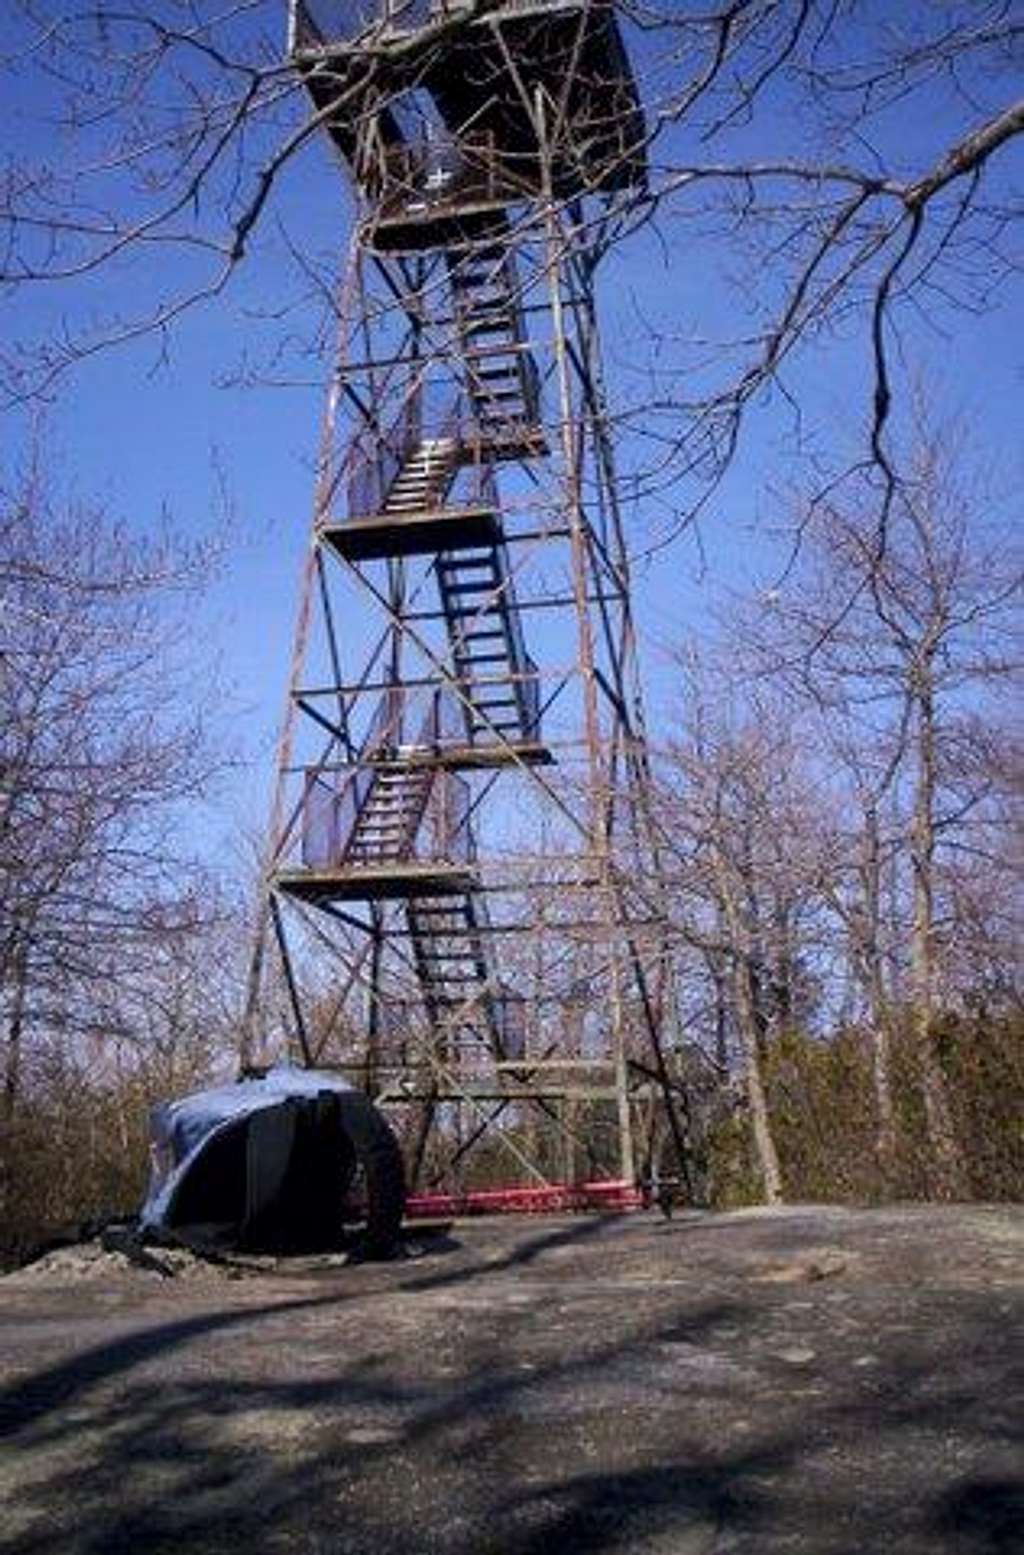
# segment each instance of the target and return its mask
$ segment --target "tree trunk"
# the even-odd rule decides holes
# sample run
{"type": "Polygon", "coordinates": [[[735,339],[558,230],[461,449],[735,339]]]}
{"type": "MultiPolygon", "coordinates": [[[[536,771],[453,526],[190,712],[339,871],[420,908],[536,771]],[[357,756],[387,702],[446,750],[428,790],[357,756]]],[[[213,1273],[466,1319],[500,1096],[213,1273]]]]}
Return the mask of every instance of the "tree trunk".
{"type": "Polygon", "coordinates": [[[876,1113],[875,1149],[877,1162],[884,1178],[890,1175],[896,1152],[895,1113],[891,1082],[891,1037],[890,1004],[886,991],[881,944],[882,857],[877,806],[873,801],[865,803],[860,868],[863,897],[863,926],[857,956],[871,1017],[871,1064],[876,1113]]]}
{"type": "Polygon", "coordinates": [[[936,1047],[934,1027],[934,882],[936,766],[935,759],[935,714],[930,665],[927,660],[918,670],[914,696],[917,704],[917,765],[911,833],[913,908],[911,947],[912,1002],[911,1024],[918,1067],[932,1167],[930,1187],[933,1197],[947,1201],[965,1196],[966,1187],[964,1164],[955,1133],[946,1082],[936,1047]]]}
{"type": "Polygon", "coordinates": [[[744,1056],[745,1083],[755,1149],[762,1180],[765,1202],[771,1206],[783,1202],[781,1170],[771,1128],[769,1111],[762,1078],[758,1026],[753,980],[749,958],[741,955],[736,957],[735,980],[738,1028],[744,1056]]]}
{"type": "Polygon", "coordinates": [[[13,985],[4,1059],[3,1092],[3,1116],[8,1123],[13,1119],[20,1097],[21,1083],[24,1018],[28,976],[27,953],[23,942],[17,945],[11,958],[13,977],[13,985]]]}
{"type": "Polygon", "coordinates": [[[733,962],[737,1027],[744,1059],[744,1078],[756,1157],[761,1176],[765,1202],[771,1206],[783,1202],[782,1177],[773,1136],[761,1068],[759,1019],[757,1006],[752,953],[738,907],[727,864],[718,845],[713,848],[714,868],[724,921],[728,931],[733,962]]]}

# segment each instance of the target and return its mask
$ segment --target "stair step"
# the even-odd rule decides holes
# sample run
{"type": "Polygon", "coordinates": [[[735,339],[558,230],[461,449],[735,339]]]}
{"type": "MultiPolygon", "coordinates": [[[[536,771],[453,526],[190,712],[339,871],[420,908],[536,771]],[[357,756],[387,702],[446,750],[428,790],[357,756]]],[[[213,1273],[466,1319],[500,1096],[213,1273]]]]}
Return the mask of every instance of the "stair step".
{"type": "Polygon", "coordinates": [[[472,916],[466,908],[456,909],[449,906],[439,906],[435,911],[421,907],[411,908],[410,917],[415,920],[424,920],[432,931],[442,932],[446,925],[452,931],[461,932],[472,923],[472,916]]]}
{"type": "Polygon", "coordinates": [[[495,554],[492,549],[474,551],[470,549],[453,558],[443,555],[439,558],[436,565],[439,573],[445,575],[454,575],[471,566],[476,567],[488,566],[493,572],[498,573],[495,554]]]}
{"type": "Polygon", "coordinates": [[[517,346],[521,344],[515,334],[514,321],[508,314],[493,314],[483,313],[482,315],[470,316],[464,321],[462,332],[464,336],[494,334],[501,331],[509,337],[510,346],[517,346]]]}
{"type": "Polygon", "coordinates": [[[509,289],[510,279],[501,260],[491,265],[475,264],[466,268],[461,268],[452,272],[450,279],[453,289],[468,291],[482,285],[502,285],[507,293],[509,289]]]}
{"type": "Polygon", "coordinates": [[[510,296],[507,289],[487,282],[474,288],[455,289],[454,298],[454,310],[456,318],[463,325],[476,315],[493,314],[502,316],[511,328],[517,320],[518,309],[515,299],[510,296]]]}
{"type": "Polygon", "coordinates": [[[490,579],[470,580],[462,582],[446,581],[446,592],[457,595],[493,593],[497,587],[501,587],[501,580],[497,578],[490,579]]]}
{"type": "Polygon", "coordinates": [[[439,576],[447,593],[457,592],[467,588],[494,591],[503,587],[505,580],[497,569],[479,564],[463,568],[453,568],[442,571],[439,576]]]}
{"type": "Polygon", "coordinates": [[[463,965],[468,961],[479,961],[479,946],[475,943],[479,937],[470,930],[453,945],[445,940],[445,935],[441,933],[434,935],[433,931],[419,927],[413,931],[417,939],[419,952],[426,960],[457,962],[463,965]]]}
{"type": "Polygon", "coordinates": [[[517,338],[515,311],[510,308],[505,300],[500,298],[474,298],[471,306],[464,307],[459,322],[461,334],[477,334],[491,330],[500,329],[513,339],[517,338]]]}
{"type": "Polygon", "coordinates": [[[363,810],[359,824],[359,833],[382,833],[386,831],[400,830],[408,824],[409,820],[416,812],[418,806],[402,806],[371,813],[363,810]]]}

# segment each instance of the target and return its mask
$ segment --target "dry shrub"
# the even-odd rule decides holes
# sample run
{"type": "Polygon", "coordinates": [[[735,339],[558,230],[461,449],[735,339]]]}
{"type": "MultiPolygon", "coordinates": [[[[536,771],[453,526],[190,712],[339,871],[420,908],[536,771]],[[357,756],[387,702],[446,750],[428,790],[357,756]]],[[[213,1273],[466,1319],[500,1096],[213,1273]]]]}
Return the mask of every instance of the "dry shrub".
{"type": "MultiPolygon", "coordinates": [[[[828,1040],[788,1031],[766,1041],[761,1058],[772,1126],[788,1201],[869,1203],[928,1198],[930,1153],[916,1051],[908,1018],[895,1019],[892,1044],[892,1087],[896,1118],[895,1153],[888,1160],[879,1155],[868,1033],[848,1028],[828,1040]]],[[[935,1042],[952,1104],[957,1139],[966,1163],[971,1197],[976,1201],[1024,1200],[1024,1018],[1018,1015],[985,1017],[945,1014],[935,1024],[935,1042]]],[[[762,1189],[751,1147],[749,1123],[741,1104],[713,1130],[711,1145],[712,1198],[718,1208],[762,1202],[762,1189]]]]}
{"type": "Polygon", "coordinates": [[[0,1132],[0,1267],[11,1267],[32,1256],[50,1241],[113,1218],[138,1212],[148,1179],[148,1122],[151,1105],[204,1084],[210,1075],[201,1072],[180,1076],[169,1086],[165,1074],[139,1067],[120,1077],[90,1075],[88,1068],[61,1063],[30,1089],[0,1132]]]}

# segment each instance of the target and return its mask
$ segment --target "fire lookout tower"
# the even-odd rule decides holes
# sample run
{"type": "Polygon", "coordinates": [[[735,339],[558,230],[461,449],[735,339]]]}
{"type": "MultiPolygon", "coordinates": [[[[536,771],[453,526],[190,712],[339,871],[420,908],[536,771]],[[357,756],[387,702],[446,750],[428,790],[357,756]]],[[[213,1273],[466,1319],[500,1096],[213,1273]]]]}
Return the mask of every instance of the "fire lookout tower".
{"type": "Polygon", "coordinates": [[[627,556],[600,362],[594,276],[597,259],[645,178],[644,120],[612,4],[579,0],[290,0],[290,60],[352,181],[358,216],[338,308],[338,361],[329,389],[267,880],[268,911],[301,1057],[340,1068],[396,1114],[414,1183],[458,1193],[469,1185],[634,1183],[637,1130],[667,1077],[659,1036],[666,970],[654,864],[645,829],[646,760],[631,618],[627,556]]]}

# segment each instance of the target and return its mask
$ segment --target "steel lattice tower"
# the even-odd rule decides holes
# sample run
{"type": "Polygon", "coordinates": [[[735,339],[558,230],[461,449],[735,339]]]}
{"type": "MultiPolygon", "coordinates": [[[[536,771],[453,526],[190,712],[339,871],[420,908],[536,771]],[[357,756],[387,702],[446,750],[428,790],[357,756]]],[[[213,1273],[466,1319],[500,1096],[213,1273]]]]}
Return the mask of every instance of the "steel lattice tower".
{"type": "Polygon", "coordinates": [[[267,923],[279,948],[299,1056],[341,1068],[394,1111],[418,1183],[635,1181],[634,1133],[668,1079],[660,1038],[665,960],[655,858],[645,838],[646,764],[624,537],[600,365],[594,270],[617,218],[645,181],[644,122],[612,5],[583,0],[291,0],[290,58],[354,183],[359,215],[340,303],[338,363],[329,392],[268,875],[267,923]]]}

